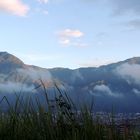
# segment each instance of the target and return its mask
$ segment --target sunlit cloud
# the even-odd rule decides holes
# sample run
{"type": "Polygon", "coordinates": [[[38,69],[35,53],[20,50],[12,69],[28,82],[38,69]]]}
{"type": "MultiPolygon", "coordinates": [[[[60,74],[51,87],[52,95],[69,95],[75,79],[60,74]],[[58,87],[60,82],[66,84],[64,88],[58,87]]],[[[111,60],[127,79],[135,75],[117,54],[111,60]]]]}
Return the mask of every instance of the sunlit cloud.
{"type": "Polygon", "coordinates": [[[77,46],[75,47],[80,46],[84,46],[84,44],[82,43],[77,43],[78,40],[76,40],[80,38],[85,35],[84,34],[82,31],[78,30],[68,29],[67,29],[57,32],[57,35],[59,39],[59,43],[66,46],[72,45],[70,46],[77,46]]]}
{"type": "Polygon", "coordinates": [[[83,36],[85,34],[79,30],[66,29],[64,30],[59,32],[58,35],[62,38],[70,38],[68,37],[72,38],[70,37],[74,38],[78,38],[83,36]]]}
{"type": "Polygon", "coordinates": [[[30,9],[28,5],[24,4],[21,0],[0,0],[0,10],[6,12],[11,13],[9,14],[13,14],[19,16],[26,16],[29,10],[30,9]]]}

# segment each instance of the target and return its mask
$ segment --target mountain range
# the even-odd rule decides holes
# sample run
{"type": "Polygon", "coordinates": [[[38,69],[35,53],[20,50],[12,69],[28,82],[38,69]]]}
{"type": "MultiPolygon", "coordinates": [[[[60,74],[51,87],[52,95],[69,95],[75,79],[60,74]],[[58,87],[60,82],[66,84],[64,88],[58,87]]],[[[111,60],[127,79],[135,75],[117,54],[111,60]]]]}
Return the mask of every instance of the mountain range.
{"type": "Polygon", "coordinates": [[[98,67],[80,68],[74,70],[66,68],[55,68],[49,69],[41,68],[36,66],[24,64],[22,61],[15,56],[6,52],[0,52],[0,99],[4,96],[8,96],[8,98],[12,100],[15,93],[21,93],[27,95],[36,95],[41,98],[43,90],[43,87],[40,87],[41,81],[42,81],[44,85],[49,91],[49,98],[53,97],[54,88],[56,84],[61,90],[68,92],[67,93],[72,99],[77,106],[88,104],[90,105],[90,102],[94,101],[94,111],[110,111],[113,107],[116,112],[140,112],[139,104],[140,102],[140,57],[135,57],[119,62],[111,64],[98,67]]]}

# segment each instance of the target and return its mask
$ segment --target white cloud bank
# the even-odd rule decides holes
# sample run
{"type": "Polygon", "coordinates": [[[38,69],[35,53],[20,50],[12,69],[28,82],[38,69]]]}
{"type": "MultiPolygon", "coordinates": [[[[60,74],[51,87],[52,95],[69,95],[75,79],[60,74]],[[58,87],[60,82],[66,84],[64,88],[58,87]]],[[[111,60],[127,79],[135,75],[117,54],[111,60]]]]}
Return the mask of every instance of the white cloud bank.
{"type": "Polygon", "coordinates": [[[13,14],[19,16],[26,16],[29,10],[29,7],[20,0],[0,0],[0,11],[9,12],[7,13],[13,14]]]}
{"type": "Polygon", "coordinates": [[[28,77],[36,81],[41,80],[45,82],[45,81],[52,82],[52,76],[50,72],[46,70],[38,69],[28,68],[30,69],[17,69],[18,73],[21,73],[19,74],[26,76],[24,77],[28,77]]]}
{"type": "Polygon", "coordinates": [[[138,96],[140,96],[140,91],[138,89],[134,88],[132,91],[138,96]]]}
{"type": "Polygon", "coordinates": [[[95,93],[95,91],[102,93],[100,94],[104,94],[114,97],[118,97],[116,98],[124,96],[121,94],[112,92],[112,90],[107,86],[103,84],[101,85],[97,85],[95,86],[93,91],[93,95],[97,95],[95,93]]]}
{"type": "Polygon", "coordinates": [[[140,84],[140,65],[136,64],[130,64],[127,63],[123,64],[116,68],[114,72],[122,77],[122,78],[127,80],[128,81],[130,82],[128,83],[135,82],[136,84],[140,84]]]}
{"type": "Polygon", "coordinates": [[[20,81],[15,81],[14,79],[8,80],[10,81],[5,82],[3,79],[7,77],[6,75],[0,75],[0,81],[1,79],[0,88],[0,94],[1,92],[12,93],[20,93],[20,92],[22,93],[27,92],[31,93],[36,91],[34,83],[32,83],[28,85],[28,81],[25,80],[31,79],[31,82],[42,80],[45,83],[43,84],[47,83],[46,84],[45,86],[49,86],[50,84],[50,87],[53,82],[52,76],[51,75],[49,71],[40,69],[38,68],[39,69],[35,68],[37,69],[31,68],[27,68],[29,69],[17,69],[17,76],[23,76],[22,80],[20,81]]]}
{"type": "Polygon", "coordinates": [[[21,93],[28,92],[34,92],[35,90],[34,91],[35,87],[33,85],[31,86],[25,85],[27,84],[19,83],[11,82],[7,82],[5,83],[0,83],[0,92],[10,93],[14,93],[12,94],[16,93],[20,93],[21,91],[21,93]]]}

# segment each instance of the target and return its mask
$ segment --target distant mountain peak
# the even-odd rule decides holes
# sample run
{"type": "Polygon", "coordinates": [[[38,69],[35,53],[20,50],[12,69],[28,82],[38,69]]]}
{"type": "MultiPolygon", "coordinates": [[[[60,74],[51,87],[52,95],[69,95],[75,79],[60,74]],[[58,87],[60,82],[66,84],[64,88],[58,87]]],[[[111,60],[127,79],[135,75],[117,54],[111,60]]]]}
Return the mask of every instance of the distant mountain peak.
{"type": "Polygon", "coordinates": [[[20,59],[13,55],[7,52],[0,52],[0,73],[8,73],[12,70],[16,70],[14,69],[24,67],[24,64],[20,59]]]}
{"type": "Polygon", "coordinates": [[[5,51],[4,52],[0,52],[0,55],[3,54],[9,53],[5,51]]]}
{"type": "Polygon", "coordinates": [[[20,59],[13,55],[7,52],[0,52],[0,63],[11,62],[11,63],[20,64],[24,64],[20,59]]]}

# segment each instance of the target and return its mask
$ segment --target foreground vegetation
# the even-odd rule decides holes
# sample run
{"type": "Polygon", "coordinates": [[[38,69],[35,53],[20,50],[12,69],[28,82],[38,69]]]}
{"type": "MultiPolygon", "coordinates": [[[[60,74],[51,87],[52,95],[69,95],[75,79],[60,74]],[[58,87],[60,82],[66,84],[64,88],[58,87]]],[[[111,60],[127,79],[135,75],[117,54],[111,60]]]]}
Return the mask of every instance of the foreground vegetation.
{"type": "Polygon", "coordinates": [[[47,92],[44,86],[44,94],[46,99],[46,103],[47,109],[43,106],[37,97],[34,101],[32,98],[24,101],[21,95],[17,95],[17,101],[12,106],[5,96],[1,101],[1,103],[4,102],[9,106],[8,112],[4,113],[1,110],[0,117],[0,140],[140,140],[140,134],[136,130],[129,128],[129,129],[124,125],[121,131],[115,123],[113,117],[109,116],[109,120],[108,123],[103,122],[98,116],[94,116],[89,109],[85,107],[78,111],[75,106],[71,100],[67,95],[68,94],[62,93],[56,86],[58,93],[54,100],[49,100],[47,92]]]}

